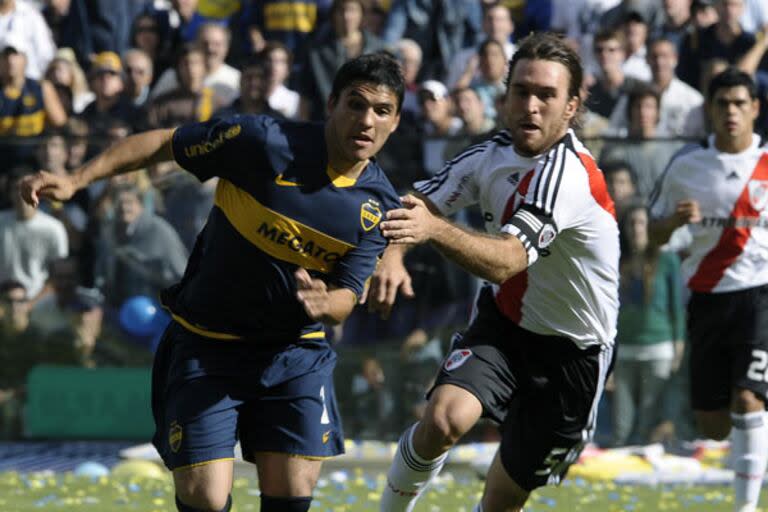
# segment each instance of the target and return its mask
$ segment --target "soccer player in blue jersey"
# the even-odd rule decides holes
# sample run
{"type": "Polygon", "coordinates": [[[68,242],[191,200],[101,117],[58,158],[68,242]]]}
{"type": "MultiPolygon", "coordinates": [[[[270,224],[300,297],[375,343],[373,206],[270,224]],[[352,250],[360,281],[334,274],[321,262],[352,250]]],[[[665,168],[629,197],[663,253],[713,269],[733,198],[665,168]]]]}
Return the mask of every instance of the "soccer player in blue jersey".
{"type": "Polygon", "coordinates": [[[234,446],[239,438],[245,459],[257,464],[262,512],[307,512],[323,459],[343,453],[343,438],[331,378],[337,356],[325,339],[323,324],[341,323],[354,308],[386,242],[377,226],[385,212],[399,206],[399,198],[373,157],[397,126],[405,87],[397,62],[382,53],[349,60],[337,73],[328,103],[329,117],[324,124],[293,123],[262,116],[238,116],[141,133],[125,139],[67,177],[40,172],[22,181],[20,193],[27,202],[36,206],[41,198],[65,201],[92,181],[172,159],[201,180],[218,177],[215,204],[194,248],[182,281],[164,291],[160,299],[173,317],[154,358],[152,406],[156,424],[154,443],[174,477],[179,511],[229,511],[231,504],[234,446]]]}

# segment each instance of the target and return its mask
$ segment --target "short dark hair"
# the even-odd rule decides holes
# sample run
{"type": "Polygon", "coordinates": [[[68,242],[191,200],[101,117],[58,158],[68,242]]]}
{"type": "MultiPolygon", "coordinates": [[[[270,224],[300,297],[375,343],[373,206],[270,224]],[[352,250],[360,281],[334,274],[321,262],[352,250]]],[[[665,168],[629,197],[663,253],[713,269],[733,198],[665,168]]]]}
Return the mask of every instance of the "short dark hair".
{"type": "Polygon", "coordinates": [[[502,50],[502,53],[504,53],[505,49],[503,45],[498,41],[490,38],[483,41],[478,48],[477,55],[482,55],[486,51],[488,47],[494,45],[498,47],[502,50]]]}
{"type": "Polygon", "coordinates": [[[181,46],[175,54],[174,67],[177,67],[183,58],[193,53],[198,53],[205,58],[205,51],[202,45],[196,41],[192,41],[182,44],[181,46]]]}
{"type": "Polygon", "coordinates": [[[640,82],[631,88],[628,94],[626,114],[628,122],[631,118],[632,107],[638,102],[646,97],[650,97],[655,99],[660,115],[661,105],[661,94],[657,88],[651,84],[643,82],[640,82]]]}
{"type": "Polygon", "coordinates": [[[624,160],[612,160],[600,165],[602,171],[605,178],[607,178],[612,175],[621,172],[627,172],[629,175],[633,185],[637,186],[638,182],[637,174],[629,163],[624,160]]]}
{"type": "Polygon", "coordinates": [[[345,88],[356,82],[367,82],[388,87],[395,95],[397,99],[397,112],[401,111],[404,95],[404,81],[400,65],[389,53],[381,51],[373,53],[362,55],[345,63],[338,71],[334,79],[330,96],[331,101],[336,102],[345,88]]]}
{"type": "Polygon", "coordinates": [[[15,279],[8,279],[0,282],[0,295],[4,295],[11,291],[19,288],[24,289],[26,294],[26,289],[24,285],[19,281],[15,279]]]}
{"type": "Polygon", "coordinates": [[[749,74],[735,67],[731,66],[722,72],[716,75],[711,79],[708,89],[708,100],[711,100],[719,89],[729,88],[742,86],[747,89],[751,99],[757,99],[758,96],[756,83],[749,74]]]}
{"type": "Polygon", "coordinates": [[[560,63],[569,71],[570,76],[568,92],[569,97],[580,97],[580,91],[583,80],[583,69],[581,61],[578,55],[565,41],[563,37],[553,33],[542,32],[532,34],[523,39],[510,61],[507,79],[507,87],[509,87],[514,69],[518,61],[525,59],[532,60],[545,60],[560,63]]]}

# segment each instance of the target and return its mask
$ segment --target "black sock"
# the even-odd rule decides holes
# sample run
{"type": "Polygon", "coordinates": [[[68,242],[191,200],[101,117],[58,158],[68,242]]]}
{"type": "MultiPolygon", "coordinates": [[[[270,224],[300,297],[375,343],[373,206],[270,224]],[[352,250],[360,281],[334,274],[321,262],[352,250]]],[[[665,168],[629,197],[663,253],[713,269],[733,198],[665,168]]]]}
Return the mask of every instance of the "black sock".
{"type": "Polygon", "coordinates": [[[307,512],[310,508],[312,500],[312,496],[306,497],[274,497],[261,494],[261,512],[307,512]]]}
{"type": "MultiPolygon", "coordinates": [[[[205,512],[187,505],[181,502],[178,496],[176,496],[175,501],[176,501],[176,505],[178,512],[205,512]]],[[[232,504],[232,498],[229,494],[225,507],[219,512],[229,512],[231,508],[232,504]]]]}

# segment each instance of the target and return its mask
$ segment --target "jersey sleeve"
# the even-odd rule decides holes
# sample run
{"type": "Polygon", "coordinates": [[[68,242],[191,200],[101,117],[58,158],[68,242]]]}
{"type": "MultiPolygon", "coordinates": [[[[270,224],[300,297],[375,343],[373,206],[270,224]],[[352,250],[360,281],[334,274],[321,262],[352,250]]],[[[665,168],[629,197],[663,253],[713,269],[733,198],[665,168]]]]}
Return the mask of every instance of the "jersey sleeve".
{"type": "Polygon", "coordinates": [[[237,116],[223,118],[215,118],[206,122],[185,124],[176,129],[173,135],[172,144],[174,157],[178,164],[202,181],[215,177],[230,179],[239,173],[255,167],[254,162],[264,158],[265,145],[271,132],[274,132],[274,120],[266,116],[237,116]]]}
{"type": "Polygon", "coordinates": [[[481,144],[469,148],[447,163],[440,172],[428,180],[424,180],[414,183],[414,190],[426,197],[434,204],[443,215],[449,215],[478,202],[478,187],[476,179],[476,173],[481,167],[487,144],[481,144]]]}
{"type": "Polygon", "coordinates": [[[566,166],[583,166],[575,154],[568,149],[567,142],[563,141],[554,146],[536,167],[531,183],[519,207],[500,231],[519,238],[528,255],[528,267],[536,262],[541,251],[549,246],[556,238],[559,232],[575,224],[585,206],[580,195],[580,188],[577,183],[573,183],[573,174],[566,171],[566,166]]]}
{"type": "MultiPolygon", "coordinates": [[[[380,257],[388,244],[377,224],[367,231],[356,248],[347,253],[335,266],[330,278],[331,282],[339,287],[352,290],[359,299],[362,295],[365,284],[374,271],[380,257]]],[[[397,196],[392,192],[383,202],[382,219],[388,210],[400,208],[401,204],[397,196]]]]}
{"type": "Polygon", "coordinates": [[[652,219],[663,219],[674,213],[676,202],[674,196],[675,192],[674,181],[674,169],[678,164],[673,160],[667,167],[667,168],[657,180],[653,190],[649,198],[649,212],[652,219]]]}

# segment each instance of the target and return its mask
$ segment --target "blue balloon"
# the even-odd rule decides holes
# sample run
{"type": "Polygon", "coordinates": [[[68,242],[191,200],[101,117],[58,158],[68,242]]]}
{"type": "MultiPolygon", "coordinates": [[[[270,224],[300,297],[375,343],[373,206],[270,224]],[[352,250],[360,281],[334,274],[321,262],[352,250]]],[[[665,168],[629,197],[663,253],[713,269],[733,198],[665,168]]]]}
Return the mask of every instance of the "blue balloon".
{"type": "Polygon", "coordinates": [[[104,465],[100,463],[91,461],[87,461],[80,464],[74,469],[74,474],[78,476],[93,478],[97,478],[103,476],[109,475],[109,469],[104,465]]]}
{"type": "Polygon", "coordinates": [[[149,336],[156,333],[162,324],[162,320],[157,318],[163,314],[159,305],[151,299],[145,296],[135,296],[126,300],[120,308],[119,317],[121,326],[125,331],[134,336],[149,336]]]}

